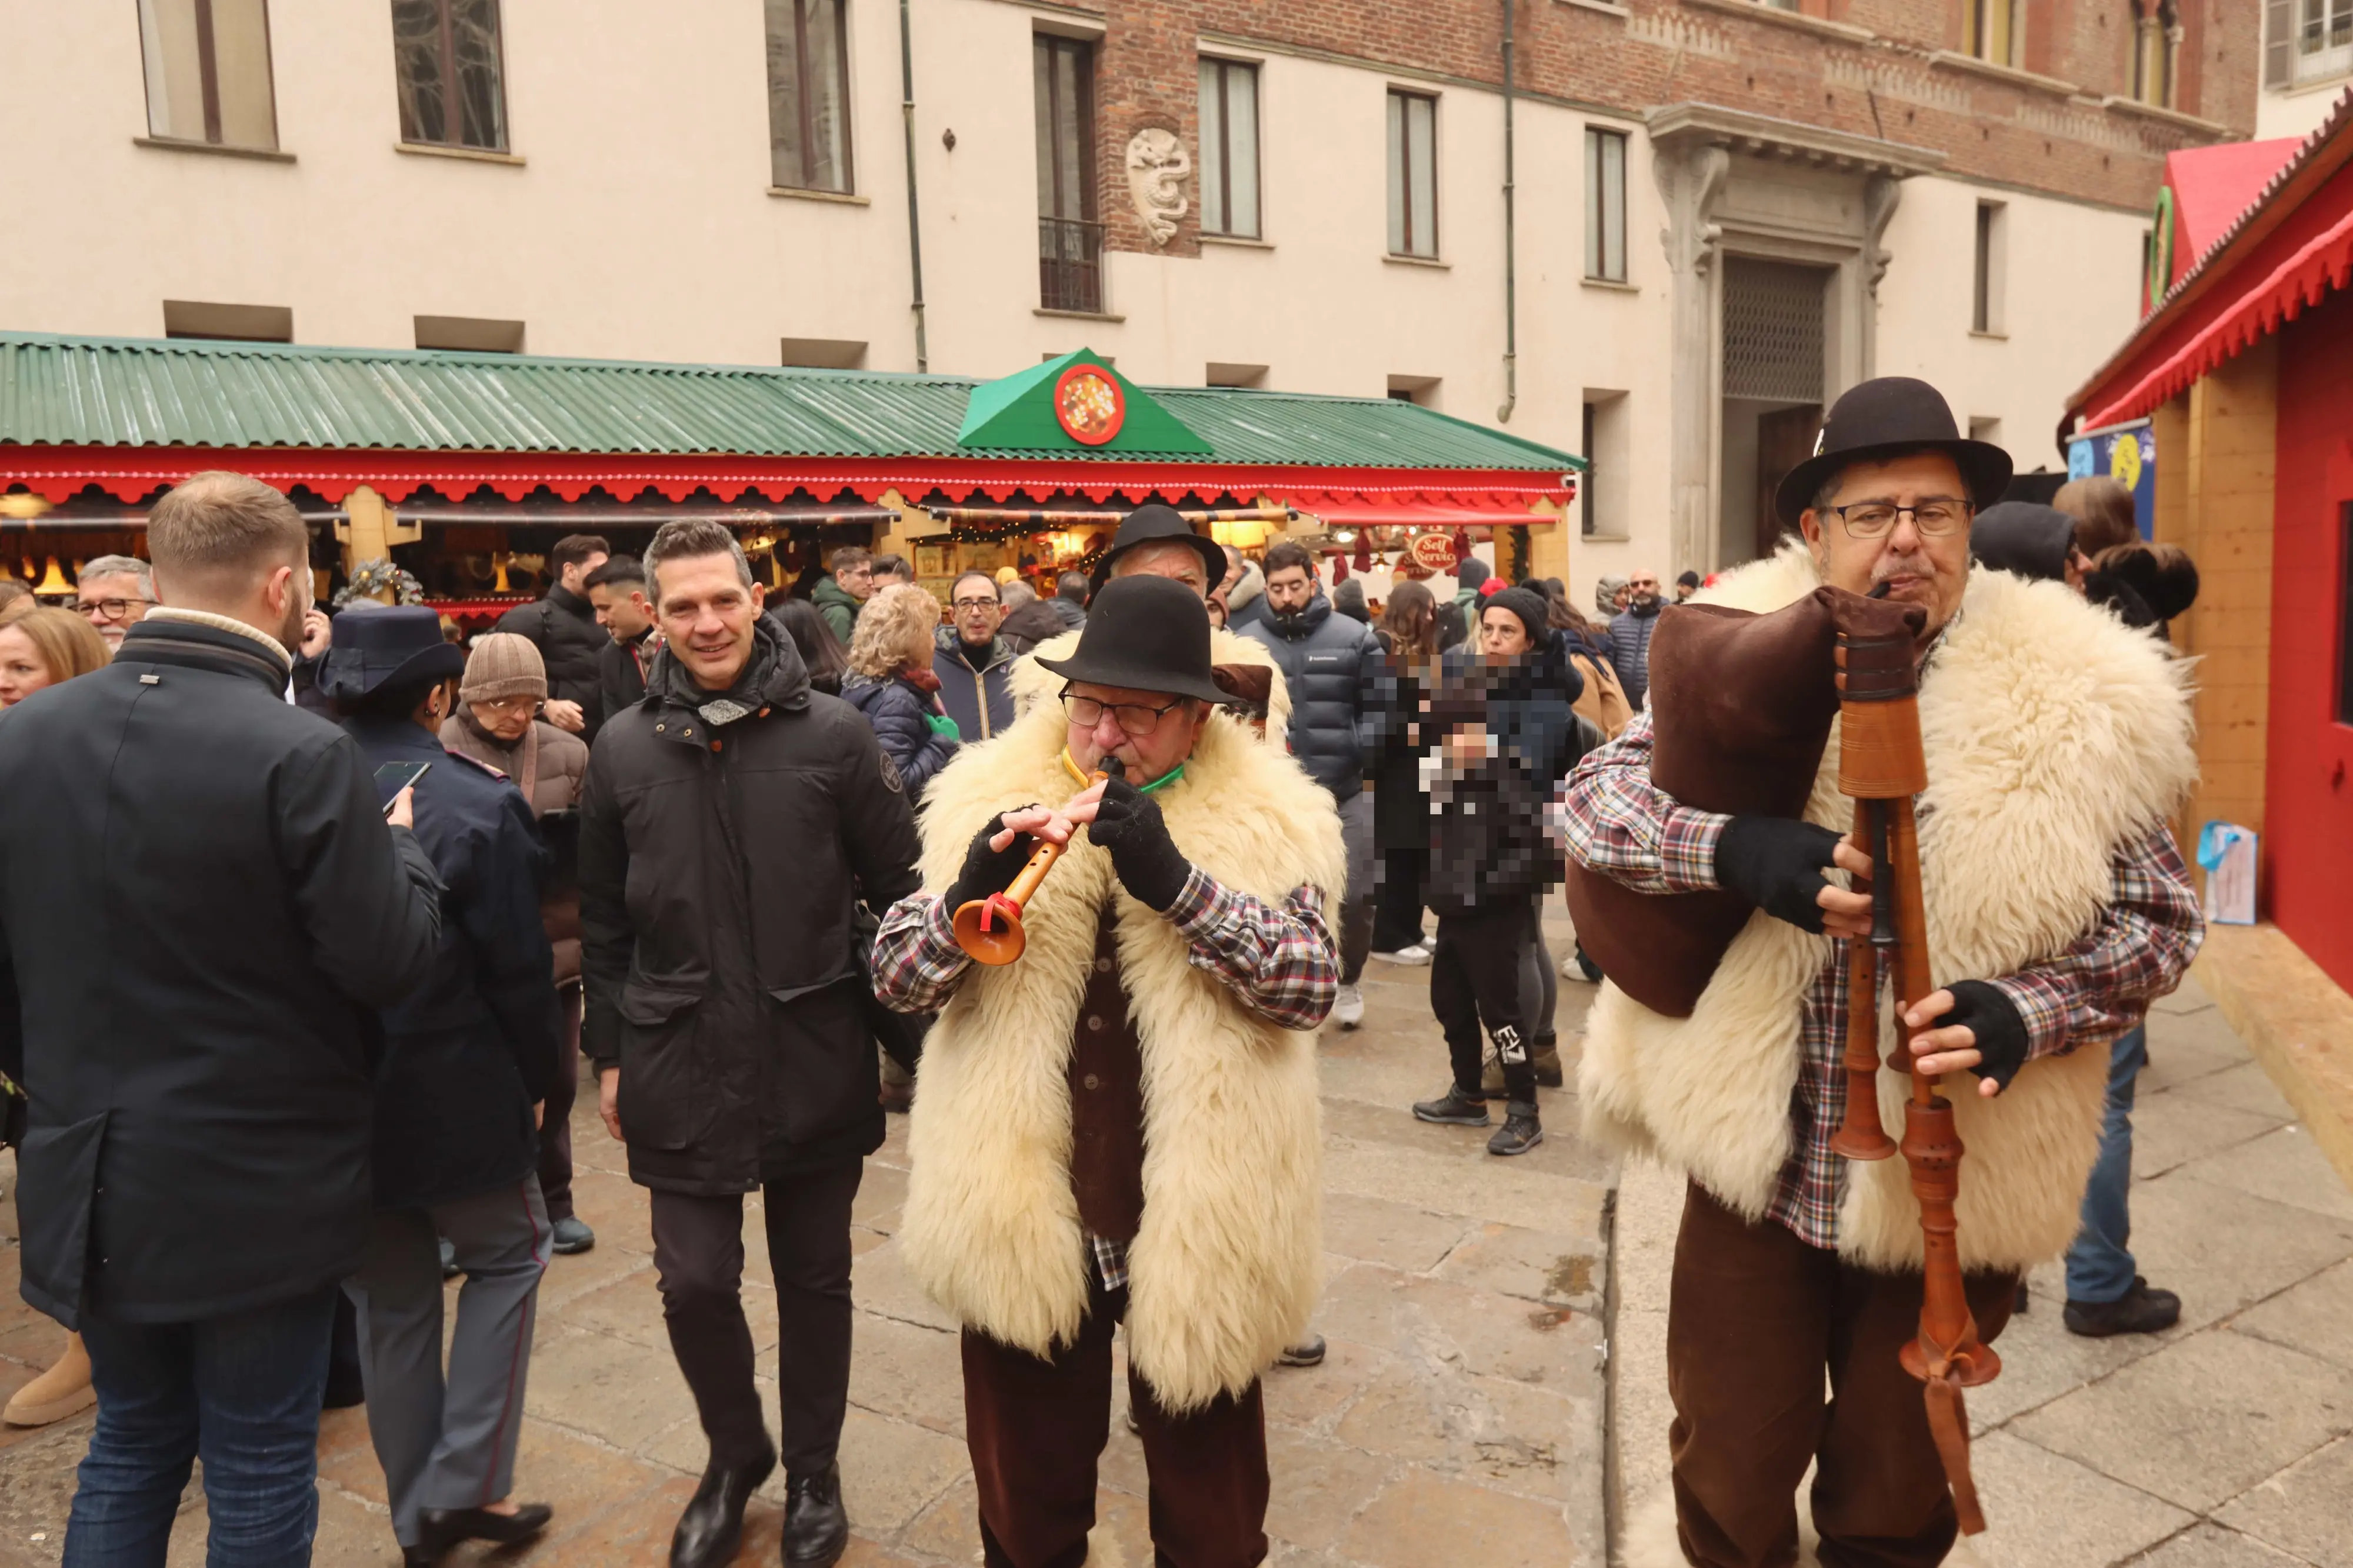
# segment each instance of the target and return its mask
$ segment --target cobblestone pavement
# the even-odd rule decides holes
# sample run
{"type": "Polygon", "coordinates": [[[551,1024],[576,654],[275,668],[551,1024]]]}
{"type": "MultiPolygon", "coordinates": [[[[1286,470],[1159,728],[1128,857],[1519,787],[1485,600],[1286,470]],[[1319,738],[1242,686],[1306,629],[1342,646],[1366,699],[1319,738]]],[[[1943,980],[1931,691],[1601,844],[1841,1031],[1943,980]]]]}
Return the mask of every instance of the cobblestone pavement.
{"type": "MultiPolygon", "coordinates": [[[[2147,1279],[2182,1295],[2183,1321],[2166,1334],[2081,1340],[2063,1327],[2063,1278],[2055,1265],[2031,1276],[2031,1309],[2000,1337],[2001,1376],[1969,1394],[1977,1479],[1991,1528],[1973,1546],[1977,1562],[2006,1568],[2348,1568],[2353,1553],[2353,1196],[2194,981],[2155,1009],[2135,1118],[2134,1250],[2147,1279]]],[[[1665,1485],[1667,1405],[1663,1367],[1666,1288],[1683,1184],[1654,1166],[1629,1168],[1617,1211],[1616,1438],[1625,1495],[1638,1510],[1665,1485]]]]}
{"type": "MultiPolygon", "coordinates": [[[[1415,1123],[1407,1106],[1443,1087],[1444,1056],[1427,1007],[1426,971],[1372,964],[1365,1028],[1323,1034],[1328,1285],[1316,1325],[1332,1347],[1321,1369],[1273,1372],[1268,1382],[1274,1563],[1322,1568],[1431,1568],[1473,1561],[1482,1568],[1603,1568],[1601,1328],[1609,1169],[1574,1139],[1574,1100],[1549,1094],[1550,1140],[1510,1163],[1483,1153],[1483,1134],[1415,1123]]],[[[575,1116],[578,1205],[600,1238],[590,1254],[554,1259],[545,1280],[515,1495],[552,1502],[556,1521],[535,1547],[494,1554],[465,1548],[451,1563],[658,1565],[706,1453],[688,1394],[670,1357],[652,1277],[645,1195],[623,1176],[621,1157],[586,1102],[575,1116]]],[[[855,1536],[850,1568],[973,1563],[978,1554],[955,1340],[947,1319],[913,1287],[892,1241],[905,1185],[903,1122],[894,1118],[891,1142],[870,1162],[858,1205],[855,1358],[841,1463],[855,1536]]],[[[88,1415],[46,1432],[0,1432],[0,1564],[55,1564],[88,1415]]],[[[363,1411],[331,1412],[322,1430],[318,1563],[330,1568],[398,1563],[363,1411]]],[[[1094,1561],[1106,1568],[1145,1568],[1151,1562],[1141,1447],[1118,1422],[1103,1461],[1094,1561]]],[[[0,1397],[53,1358],[62,1333],[16,1300],[13,1209],[0,1254],[0,1397]]],[[[760,1226],[746,1215],[746,1300],[766,1379],[780,1353],[760,1226]]],[[[754,1505],[739,1563],[776,1561],[781,1476],[754,1505]]],[[[193,1485],[174,1542],[172,1563],[202,1563],[205,1503],[193,1485]]],[[[1574,1030],[1589,988],[1563,986],[1563,1032],[1574,1030]]],[[[13,1189],[13,1166],[0,1156],[0,1183],[13,1189]]]]}

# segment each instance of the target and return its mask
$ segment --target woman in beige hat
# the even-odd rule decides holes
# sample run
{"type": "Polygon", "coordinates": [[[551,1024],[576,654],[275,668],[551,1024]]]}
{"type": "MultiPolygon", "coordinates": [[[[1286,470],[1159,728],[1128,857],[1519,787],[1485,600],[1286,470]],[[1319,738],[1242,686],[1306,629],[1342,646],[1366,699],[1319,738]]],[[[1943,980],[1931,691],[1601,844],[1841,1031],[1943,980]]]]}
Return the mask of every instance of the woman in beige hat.
{"type": "Polygon", "coordinates": [[[581,1013],[579,916],[573,854],[576,806],[590,752],[587,742],[537,716],[550,694],[542,654],[530,640],[517,634],[491,632],[476,638],[460,681],[457,710],[443,723],[438,738],[448,750],[488,764],[515,781],[529,803],[553,856],[543,895],[542,914],[554,953],[554,980],[565,1011],[561,1053],[542,1129],[539,1175],[558,1254],[580,1254],[594,1246],[594,1231],[574,1212],[569,1119],[576,1089],[581,1013]]]}

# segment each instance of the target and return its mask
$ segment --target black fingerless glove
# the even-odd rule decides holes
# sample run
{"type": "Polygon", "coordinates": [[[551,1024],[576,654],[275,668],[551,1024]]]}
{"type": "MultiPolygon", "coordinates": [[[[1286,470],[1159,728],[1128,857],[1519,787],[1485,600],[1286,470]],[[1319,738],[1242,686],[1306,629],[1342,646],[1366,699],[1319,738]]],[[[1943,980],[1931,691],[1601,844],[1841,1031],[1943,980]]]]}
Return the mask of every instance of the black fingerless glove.
{"type": "Polygon", "coordinates": [[[1164,912],[1175,904],[1190,875],[1191,866],[1170,839],[1159,805],[1123,778],[1107,781],[1097,815],[1089,830],[1092,840],[1110,854],[1114,870],[1130,893],[1155,910],[1164,912]]]}
{"type": "Polygon", "coordinates": [[[1004,891],[1034,850],[1037,841],[1033,835],[1018,832],[1004,850],[992,849],[989,839],[1003,829],[1004,813],[993,817],[975,835],[956,880],[944,894],[944,901],[951,911],[968,902],[1004,891]]]}
{"type": "Polygon", "coordinates": [[[1981,1079],[1990,1079],[2005,1090],[2028,1058],[2029,1038],[2026,1025],[2011,999],[1990,982],[1959,981],[1945,987],[1954,994],[1954,1005],[1929,1026],[1937,1028],[1958,1025],[1971,1027],[1981,1060],[1975,1071],[1981,1079]]]}
{"type": "Polygon", "coordinates": [[[1715,869],[1718,883],[1778,918],[1810,932],[1820,933],[1824,928],[1822,911],[1816,900],[1825,884],[1821,873],[1834,866],[1833,853],[1841,837],[1830,829],[1800,821],[1764,816],[1736,816],[1722,829],[1715,850],[1715,869]]]}

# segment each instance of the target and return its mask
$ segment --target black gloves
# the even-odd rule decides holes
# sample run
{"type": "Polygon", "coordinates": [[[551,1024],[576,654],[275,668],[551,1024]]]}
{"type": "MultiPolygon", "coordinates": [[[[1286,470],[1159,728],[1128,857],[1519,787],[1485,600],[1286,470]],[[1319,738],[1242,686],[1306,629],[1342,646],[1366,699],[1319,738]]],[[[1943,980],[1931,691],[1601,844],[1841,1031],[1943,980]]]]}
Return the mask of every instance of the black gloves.
{"type": "Polygon", "coordinates": [[[1107,780],[1091,834],[1093,841],[1110,854],[1114,870],[1130,893],[1156,911],[1165,912],[1178,900],[1192,868],[1170,838],[1158,805],[1124,779],[1107,780]]]}
{"type": "Polygon", "coordinates": [[[1929,1027],[1939,1028],[1958,1025],[1971,1027],[1981,1060],[1975,1072],[2006,1089],[2026,1060],[2029,1046],[2027,1027],[2012,1001],[2000,989],[1986,981],[1958,981],[1945,988],[1954,995],[1954,1006],[1931,1023],[1929,1027]]]}
{"type": "Polygon", "coordinates": [[[989,840],[1003,828],[1003,813],[991,818],[974,837],[956,880],[944,897],[951,912],[967,902],[1004,891],[1034,850],[1037,841],[1032,835],[1018,832],[1004,850],[992,849],[989,840]]]}
{"type": "Polygon", "coordinates": [[[1825,883],[1821,872],[1834,866],[1833,852],[1841,837],[1827,828],[1797,820],[1761,816],[1736,816],[1723,828],[1715,849],[1715,870],[1718,882],[1778,918],[1815,934],[1824,931],[1823,912],[1816,900],[1825,883]]]}

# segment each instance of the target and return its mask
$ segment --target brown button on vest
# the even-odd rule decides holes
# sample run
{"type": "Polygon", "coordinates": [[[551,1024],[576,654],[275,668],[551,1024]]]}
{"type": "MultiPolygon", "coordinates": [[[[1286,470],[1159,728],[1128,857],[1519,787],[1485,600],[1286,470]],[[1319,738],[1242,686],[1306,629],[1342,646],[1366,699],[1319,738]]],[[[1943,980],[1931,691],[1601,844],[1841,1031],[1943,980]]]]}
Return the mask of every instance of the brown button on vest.
{"type": "Polygon", "coordinates": [[[1077,1021],[1068,1069],[1072,1130],[1071,1173],[1082,1224],[1087,1234],[1124,1244],[1134,1238],[1144,1203],[1142,1171],[1145,1145],[1140,1046],[1131,1023],[1117,960],[1113,909],[1108,903],[1099,918],[1097,942],[1077,1021]]]}

